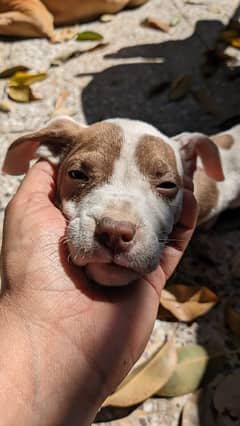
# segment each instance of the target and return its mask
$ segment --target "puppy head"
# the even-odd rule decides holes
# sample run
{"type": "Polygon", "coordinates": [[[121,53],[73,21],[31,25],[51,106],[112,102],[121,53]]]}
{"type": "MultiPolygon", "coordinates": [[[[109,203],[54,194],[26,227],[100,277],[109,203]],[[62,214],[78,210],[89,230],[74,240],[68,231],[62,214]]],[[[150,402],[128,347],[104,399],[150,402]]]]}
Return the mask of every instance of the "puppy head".
{"type": "Polygon", "coordinates": [[[84,266],[89,277],[103,285],[125,285],[141,276],[154,270],[159,263],[164,246],[171,231],[180,214],[182,202],[184,168],[190,175],[195,167],[197,154],[201,157],[207,172],[212,173],[211,165],[216,166],[215,179],[221,177],[221,167],[217,147],[204,135],[181,135],[177,141],[171,140],[149,125],[136,121],[116,119],[97,123],[88,127],[81,126],[70,118],[59,118],[51,121],[47,127],[19,138],[10,147],[5,160],[3,171],[12,174],[21,174],[27,171],[30,159],[38,157],[46,158],[51,162],[59,165],[57,188],[61,209],[69,221],[67,232],[68,245],[72,261],[77,265],[84,266]]]}

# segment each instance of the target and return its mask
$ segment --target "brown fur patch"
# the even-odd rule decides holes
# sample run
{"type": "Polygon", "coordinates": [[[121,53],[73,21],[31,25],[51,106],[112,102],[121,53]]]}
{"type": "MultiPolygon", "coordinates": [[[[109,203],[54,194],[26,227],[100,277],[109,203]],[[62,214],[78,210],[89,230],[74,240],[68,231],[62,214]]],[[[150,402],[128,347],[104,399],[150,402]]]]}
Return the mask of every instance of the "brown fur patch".
{"type": "Polygon", "coordinates": [[[194,175],[194,194],[198,203],[199,210],[198,219],[198,224],[206,220],[210,214],[212,210],[217,204],[219,192],[215,181],[207,176],[205,172],[201,169],[198,169],[194,175]]]}
{"type": "Polygon", "coordinates": [[[61,199],[72,199],[78,201],[91,191],[94,187],[107,182],[112,175],[115,161],[119,157],[123,139],[122,131],[117,125],[110,123],[103,123],[99,122],[85,129],[78,136],[73,147],[61,164],[58,179],[60,191],[59,195],[61,199]],[[81,170],[89,177],[89,182],[82,182],[76,179],[72,179],[68,175],[69,170],[81,170]]]}
{"type": "Polygon", "coordinates": [[[212,139],[214,143],[218,145],[217,146],[223,149],[228,150],[231,148],[234,143],[234,141],[233,137],[229,134],[218,134],[211,136],[211,141],[212,139]]]}
{"type": "Polygon", "coordinates": [[[156,137],[151,135],[146,135],[141,138],[137,147],[136,154],[137,163],[140,170],[143,174],[149,178],[152,185],[155,189],[157,183],[161,178],[166,177],[166,179],[173,179],[177,186],[182,186],[182,179],[178,173],[176,161],[175,154],[173,150],[170,145],[163,141],[160,137],[156,137]]]}

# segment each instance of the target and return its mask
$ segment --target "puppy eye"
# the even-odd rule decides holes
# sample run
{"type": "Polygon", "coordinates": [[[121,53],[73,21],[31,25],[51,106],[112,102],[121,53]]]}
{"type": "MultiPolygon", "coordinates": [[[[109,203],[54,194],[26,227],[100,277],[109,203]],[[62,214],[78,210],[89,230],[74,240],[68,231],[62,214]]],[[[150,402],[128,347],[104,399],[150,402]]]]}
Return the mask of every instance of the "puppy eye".
{"type": "Polygon", "coordinates": [[[160,194],[167,195],[172,196],[170,195],[175,195],[177,191],[177,187],[176,183],[175,183],[171,181],[163,181],[157,185],[157,189],[160,194]]]}
{"type": "Polygon", "coordinates": [[[80,180],[84,182],[88,182],[89,180],[89,178],[83,171],[79,170],[72,170],[68,172],[69,177],[73,179],[80,180]]]}

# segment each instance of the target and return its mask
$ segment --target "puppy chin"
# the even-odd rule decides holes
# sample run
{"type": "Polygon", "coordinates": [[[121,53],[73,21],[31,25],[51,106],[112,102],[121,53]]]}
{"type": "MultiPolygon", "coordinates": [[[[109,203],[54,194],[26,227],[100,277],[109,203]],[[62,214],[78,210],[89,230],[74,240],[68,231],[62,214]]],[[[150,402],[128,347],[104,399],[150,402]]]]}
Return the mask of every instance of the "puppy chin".
{"type": "Polygon", "coordinates": [[[97,283],[104,286],[125,286],[138,278],[139,276],[137,273],[127,268],[110,263],[91,263],[87,265],[85,269],[87,274],[89,278],[93,280],[97,283]]]}

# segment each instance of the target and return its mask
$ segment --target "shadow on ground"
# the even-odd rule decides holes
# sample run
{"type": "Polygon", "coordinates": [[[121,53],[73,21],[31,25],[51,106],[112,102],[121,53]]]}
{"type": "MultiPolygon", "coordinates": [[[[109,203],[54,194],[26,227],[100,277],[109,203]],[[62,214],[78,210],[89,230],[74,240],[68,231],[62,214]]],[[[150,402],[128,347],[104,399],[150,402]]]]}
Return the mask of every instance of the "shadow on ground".
{"type": "MultiPolygon", "coordinates": [[[[128,60],[128,63],[112,66],[102,72],[94,74],[92,81],[82,92],[82,103],[87,122],[91,123],[100,120],[112,117],[125,117],[147,121],[169,135],[184,131],[199,131],[211,134],[240,121],[240,73],[238,68],[233,71],[224,63],[219,63],[213,75],[207,78],[203,76],[202,68],[206,51],[215,47],[220,32],[223,28],[223,23],[217,21],[199,21],[192,36],[186,39],[169,41],[158,44],[150,44],[127,47],[106,57],[106,61],[111,58],[128,60]],[[193,78],[192,87],[193,91],[183,98],[175,102],[169,100],[168,90],[161,90],[158,94],[156,87],[167,81],[172,80],[183,74],[190,74],[193,78]],[[198,102],[192,93],[197,90],[205,90],[214,103],[211,113],[206,112],[206,106],[198,102]],[[129,63],[131,59],[135,61],[139,58],[139,63],[129,63]]],[[[187,252],[172,281],[189,284],[196,283],[206,285],[218,294],[220,301],[219,305],[208,314],[198,320],[198,342],[210,351],[214,348],[237,350],[239,342],[234,339],[225,323],[224,316],[224,307],[230,297],[240,298],[240,262],[238,258],[240,235],[240,210],[223,213],[217,224],[209,232],[197,231],[187,252]]],[[[221,424],[206,418],[206,402],[200,399],[199,406],[200,426],[209,426],[221,424]]],[[[99,413],[98,422],[120,417],[131,411],[118,410],[99,413]]],[[[237,356],[221,371],[227,371],[240,366],[239,357],[237,356]]],[[[234,16],[239,16],[239,7],[234,16]]]]}
{"type": "Polygon", "coordinates": [[[93,78],[89,85],[82,91],[82,103],[87,122],[91,123],[97,121],[111,117],[125,117],[147,121],[169,135],[172,135],[185,130],[191,131],[200,130],[206,132],[216,132],[225,120],[235,115],[240,108],[240,75],[235,72],[233,77],[230,69],[222,64],[210,78],[203,78],[202,69],[206,51],[214,47],[220,31],[224,28],[222,23],[218,21],[199,21],[192,36],[183,40],[177,40],[154,44],[138,45],[124,48],[106,57],[106,61],[110,58],[133,60],[135,61],[139,59],[139,63],[130,63],[113,66],[99,73],[93,74],[93,78]],[[183,98],[174,102],[169,100],[169,90],[164,90],[159,93],[155,89],[164,82],[170,81],[183,74],[191,75],[193,79],[192,87],[193,91],[203,90],[208,93],[214,104],[208,107],[217,110],[210,114],[206,113],[206,105],[202,106],[195,98],[191,92],[183,98]]]}

